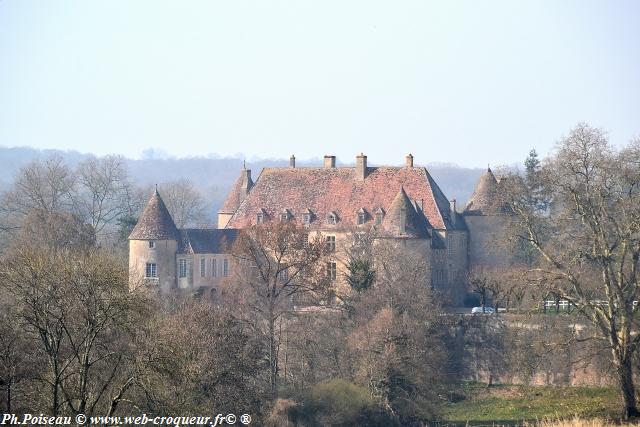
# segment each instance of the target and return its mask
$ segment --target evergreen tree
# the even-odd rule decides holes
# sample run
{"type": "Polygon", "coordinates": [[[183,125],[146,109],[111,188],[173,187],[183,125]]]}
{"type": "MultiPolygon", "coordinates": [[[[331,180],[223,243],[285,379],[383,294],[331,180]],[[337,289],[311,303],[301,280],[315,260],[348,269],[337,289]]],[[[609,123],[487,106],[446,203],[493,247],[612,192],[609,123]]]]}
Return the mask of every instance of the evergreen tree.
{"type": "Polygon", "coordinates": [[[347,266],[348,272],[347,277],[347,281],[351,287],[353,289],[358,292],[363,292],[370,288],[375,279],[375,272],[371,261],[365,258],[351,258],[347,266]]]}

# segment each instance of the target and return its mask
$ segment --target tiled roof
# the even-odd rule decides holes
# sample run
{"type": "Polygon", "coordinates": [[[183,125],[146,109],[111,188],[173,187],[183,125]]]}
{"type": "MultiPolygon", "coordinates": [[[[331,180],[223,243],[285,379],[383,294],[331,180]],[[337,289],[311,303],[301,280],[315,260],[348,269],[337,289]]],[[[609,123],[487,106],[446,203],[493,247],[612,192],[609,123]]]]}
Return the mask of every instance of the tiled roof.
{"type": "Polygon", "coordinates": [[[251,170],[243,169],[240,175],[233,185],[219,212],[226,213],[234,213],[251,189],[253,187],[254,183],[251,178],[251,170]]]}
{"type": "Polygon", "coordinates": [[[238,234],[238,230],[232,229],[179,229],[180,237],[178,252],[189,254],[213,254],[230,253],[231,248],[238,234]]]}
{"type": "Polygon", "coordinates": [[[481,176],[471,198],[464,209],[464,215],[484,215],[495,212],[499,185],[495,177],[490,168],[488,168],[486,173],[481,176]]]}
{"type": "MultiPolygon", "coordinates": [[[[327,218],[329,212],[336,212],[339,221],[335,226],[356,226],[357,212],[362,209],[371,214],[382,208],[387,214],[400,188],[404,188],[407,197],[422,205],[422,212],[431,226],[438,229],[453,228],[449,218],[449,202],[426,169],[419,167],[368,167],[365,180],[356,179],[355,168],[351,167],[325,168],[265,168],[249,193],[228,223],[227,228],[244,228],[256,223],[256,215],[261,208],[265,210],[270,219],[279,219],[278,214],[285,209],[289,209],[295,221],[302,222],[302,213],[309,209],[313,213],[312,228],[323,228],[332,227],[327,218]]],[[[372,224],[376,215],[367,215],[367,224],[372,224]]]]}
{"type": "Polygon", "coordinates": [[[418,212],[402,187],[388,209],[381,226],[381,231],[388,236],[399,237],[429,238],[428,224],[424,216],[418,212]]]}
{"type": "Polygon", "coordinates": [[[128,238],[131,240],[178,240],[178,231],[172,218],[161,197],[156,189],[146,206],[136,225],[128,238]]]}

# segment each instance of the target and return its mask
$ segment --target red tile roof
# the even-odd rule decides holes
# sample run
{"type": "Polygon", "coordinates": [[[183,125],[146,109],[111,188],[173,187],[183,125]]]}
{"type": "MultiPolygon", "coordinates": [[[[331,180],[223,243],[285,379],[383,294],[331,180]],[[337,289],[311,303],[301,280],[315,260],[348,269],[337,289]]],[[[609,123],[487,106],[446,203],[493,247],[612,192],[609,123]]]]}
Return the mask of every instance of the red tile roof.
{"type": "Polygon", "coordinates": [[[328,223],[327,216],[331,211],[338,215],[338,226],[356,226],[357,213],[361,208],[368,212],[366,225],[375,222],[375,211],[380,208],[388,213],[397,194],[403,188],[409,198],[418,205],[422,204],[422,210],[431,227],[438,229],[454,228],[449,220],[450,210],[449,202],[426,169],[419,167],[368,167],[365,180],[356,180],[354,167],[322,168],[265,168],[249,193],[240,205],[228,224],[226,228],[244,228],[256,223],[256,215],[262,207],[271,219],[279,219],[279,214],[287,208],[293,215],[293,220],[302,223],[302,213],[309,209],[313,212],[312,228],[325,228],[334,226],[328,223]]]}

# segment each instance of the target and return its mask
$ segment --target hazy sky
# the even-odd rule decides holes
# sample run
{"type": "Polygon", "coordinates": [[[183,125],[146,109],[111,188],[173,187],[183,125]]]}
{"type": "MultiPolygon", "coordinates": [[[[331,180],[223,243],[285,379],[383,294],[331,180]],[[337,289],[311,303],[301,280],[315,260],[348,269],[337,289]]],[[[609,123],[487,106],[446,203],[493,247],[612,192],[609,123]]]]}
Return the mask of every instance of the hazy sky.
{"type": "Polygon", "coordinates": [[[294,152],[299,159],[335,154],[341,161],[350,162],[363,150],[375,164],[399,164],[410,151],[418,163],[451,162],[466,166],[520,162],[532,146],[545,153],[580,120],[605,129],[614,143],[623,144],[640,132],[640,1],[376,1],[323,0],[131,1],[56,1],[0,0],[0,145],[66,149],[140,157],[143,151],[152,147],[176,156],[243,154],[250,157],[287,157],[294,152]]]}

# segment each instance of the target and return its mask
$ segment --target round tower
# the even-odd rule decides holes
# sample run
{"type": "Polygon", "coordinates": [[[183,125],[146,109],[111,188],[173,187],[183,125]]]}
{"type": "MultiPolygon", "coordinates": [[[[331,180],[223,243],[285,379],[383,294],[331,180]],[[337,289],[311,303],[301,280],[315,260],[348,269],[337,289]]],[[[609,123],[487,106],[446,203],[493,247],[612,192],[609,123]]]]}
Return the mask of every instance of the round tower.
{"type": "Polygon", "coordinates": [[[171,216],[156,188],[137,223],[129,237],[129,276],[131,285],[134,286],[143,283],[149,286],[157,287],[161,292],[167,292],[171,289],[176,287],[176,256],[180,235],[171,216]]]}
{"type": "Polygon", "coordinates": [[[469,259],[471,268],[480,267],[494,267],[508,264],[512,258],[507,244],[505,212],[500,202],[500,184],[489,167],[486,172],[481,176],[471,198],[467,204],[463,213],[470,237],[469,259]]]}

